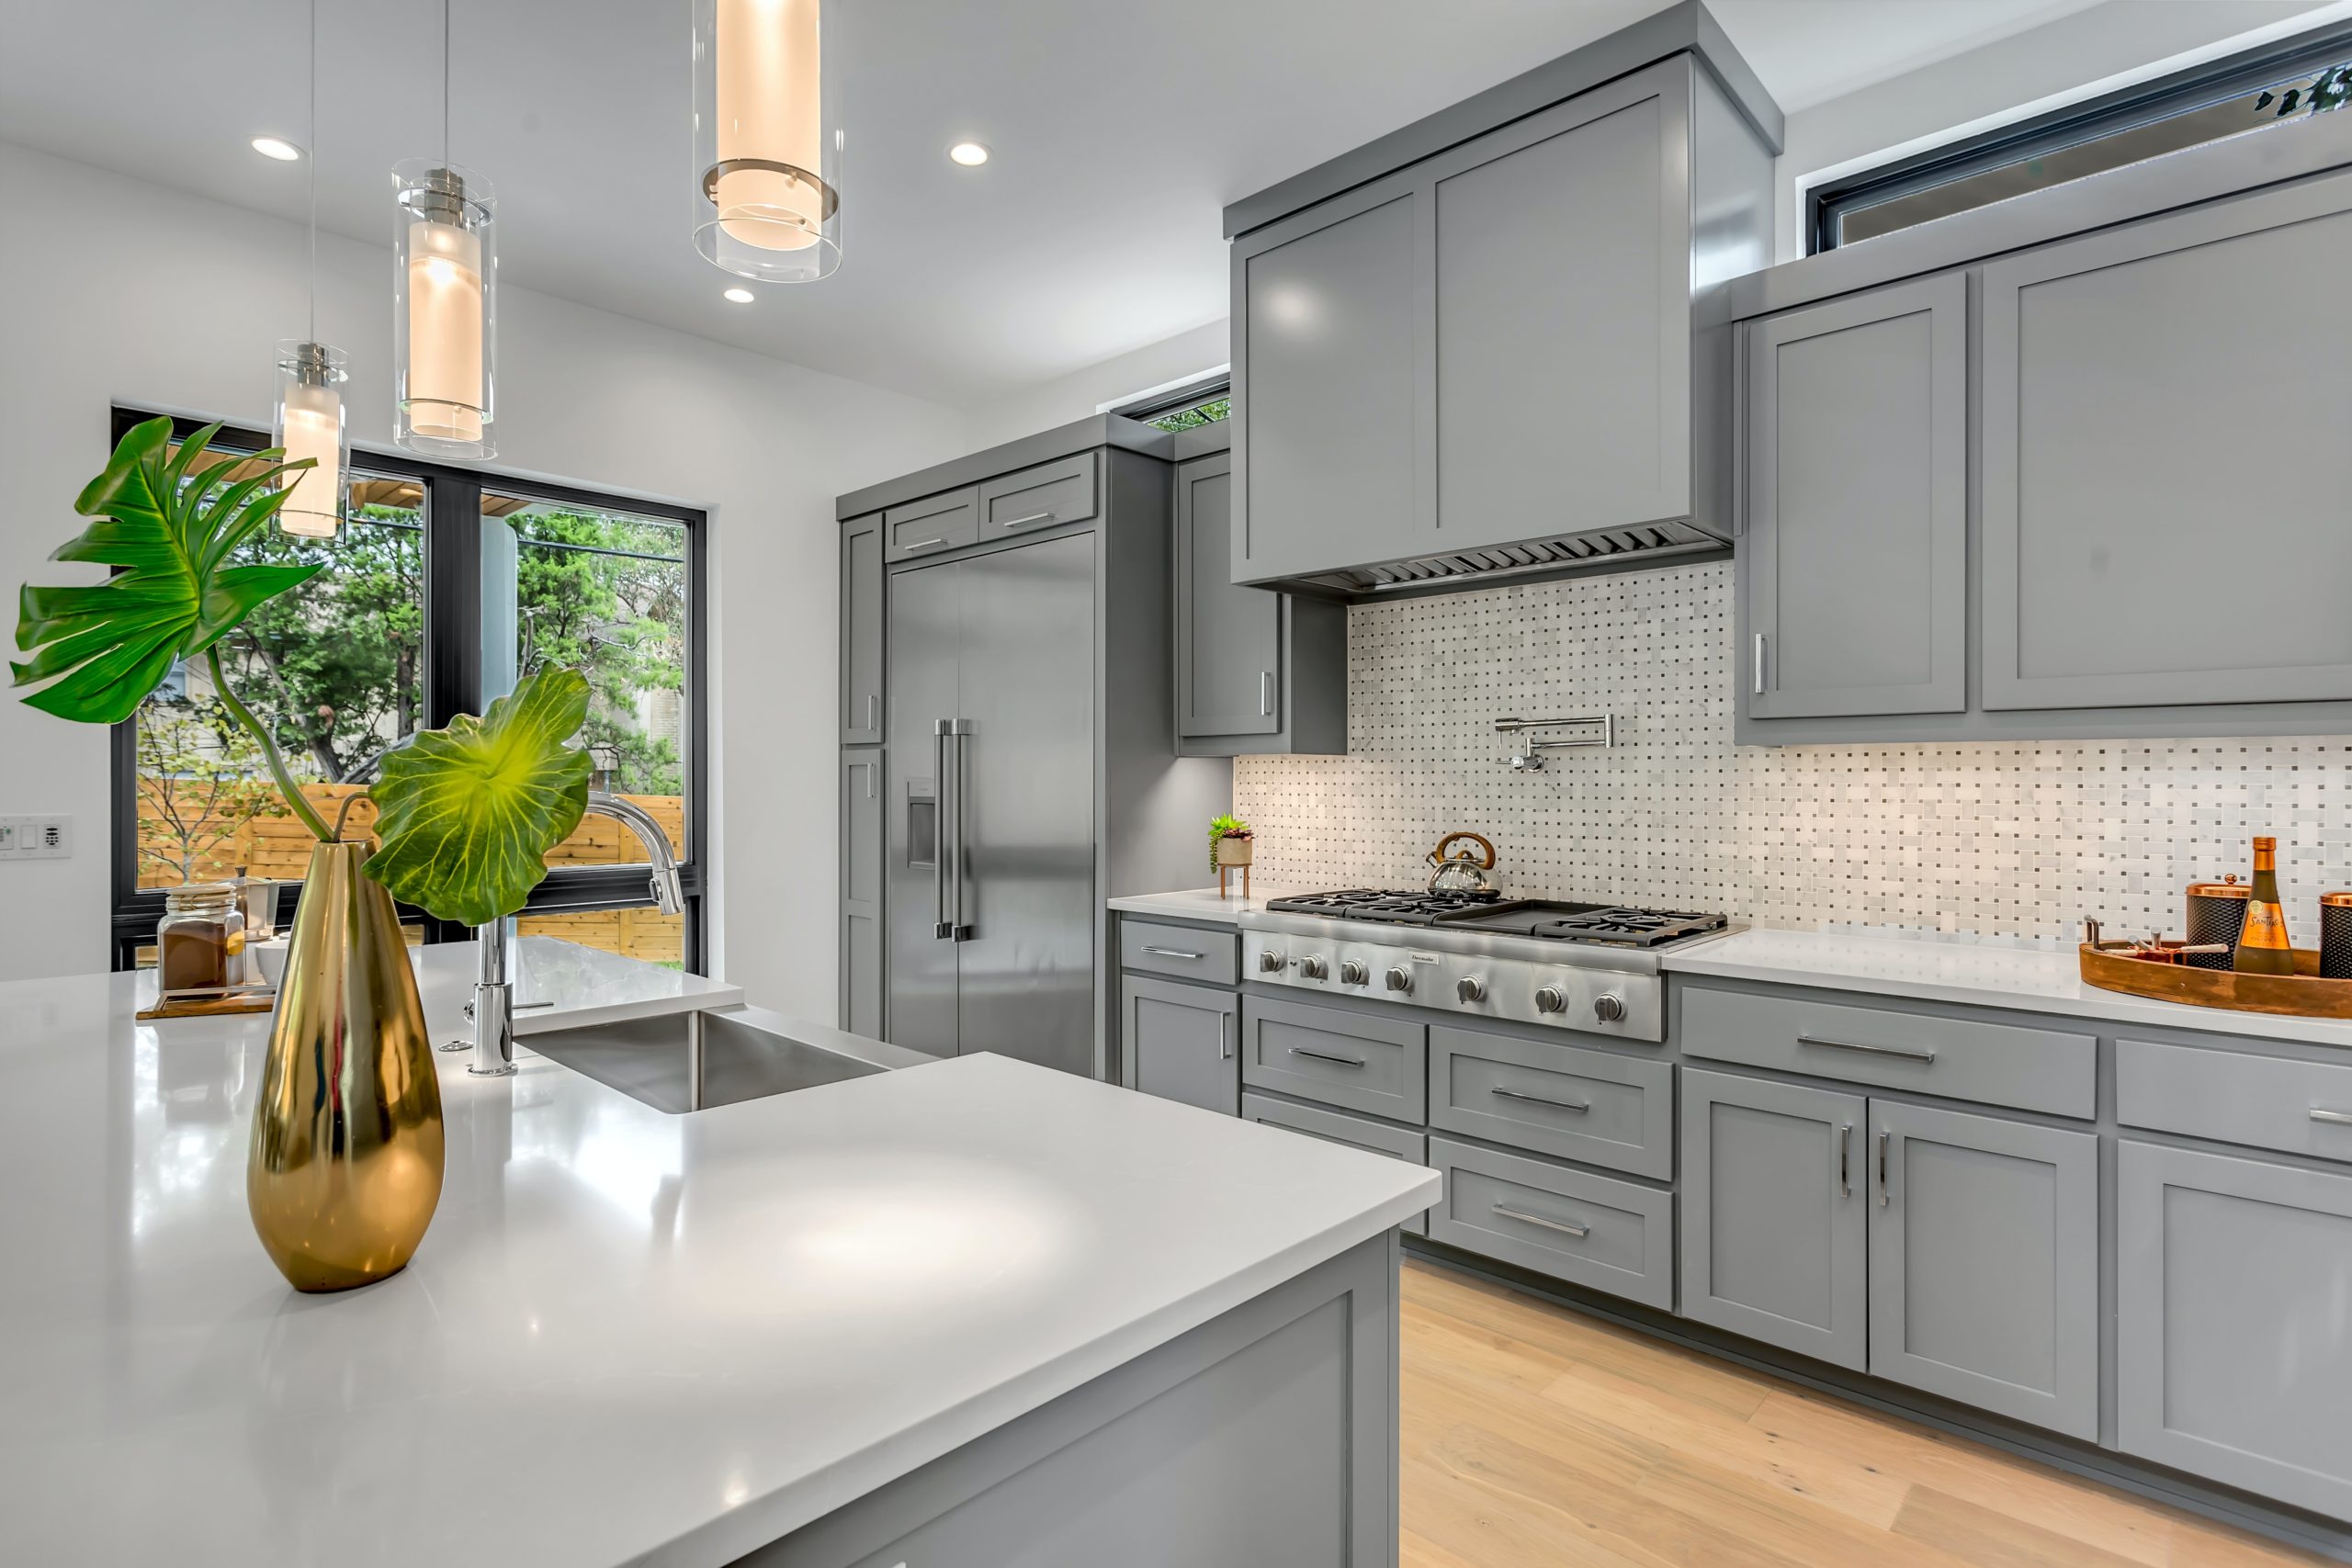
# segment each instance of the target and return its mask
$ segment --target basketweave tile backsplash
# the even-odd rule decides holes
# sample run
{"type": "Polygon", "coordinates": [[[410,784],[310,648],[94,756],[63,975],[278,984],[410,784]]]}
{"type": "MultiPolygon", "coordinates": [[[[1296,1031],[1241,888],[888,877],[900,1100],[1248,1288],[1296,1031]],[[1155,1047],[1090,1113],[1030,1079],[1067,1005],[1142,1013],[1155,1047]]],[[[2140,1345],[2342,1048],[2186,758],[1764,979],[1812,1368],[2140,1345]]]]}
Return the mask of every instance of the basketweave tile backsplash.
{"type": "Polygon", "coordinates": [[[2090,913],[2121,934],[2180,930],[2187,883],[2248,869],[2253,834],[2280,838],[2282,888],[2297,942],[2316,946],[2316,896],[2352,884],[2352,740],[2303,739],[1737,747],[1733,737],[1731,566],[1719,561],[1364,606],[1350,610],[1350,755],[1243,758],[1235,765],[1236,810],[1257,829],[1256,875],[1268,886],[1419,886],[1424,856],[1445,830],[1476,829],[1497,842],[1502,885],[1515,893],[1724,911],[1759,925],[1883,927],[2064,943],[2090,913]],[[1618,719],[1614,749],[1546,751],[1542,773],[1513,773],[1495,719],[1607,712],[1618,719]]]}

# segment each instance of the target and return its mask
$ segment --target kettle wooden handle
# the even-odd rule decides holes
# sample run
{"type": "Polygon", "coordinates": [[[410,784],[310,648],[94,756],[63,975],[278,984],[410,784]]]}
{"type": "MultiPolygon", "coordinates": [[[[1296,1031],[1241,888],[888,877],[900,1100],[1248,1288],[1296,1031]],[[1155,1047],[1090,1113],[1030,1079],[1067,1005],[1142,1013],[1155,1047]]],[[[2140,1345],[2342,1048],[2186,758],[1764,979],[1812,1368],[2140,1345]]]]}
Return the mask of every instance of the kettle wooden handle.
{"type": "Polygon", "coordinates": [[[1482,870],[1492,871],[1497,863],[1497,852],[1491,841],[1476,832],[1456,831],[1447,835],[1440,840],[1437,846],[1426,858],[1430,864],[1442,864],[1446,860],[1449,847],[1459,841],[1466,840],[1477,845],[1485,857],[1479,863],[1482,870]]]}

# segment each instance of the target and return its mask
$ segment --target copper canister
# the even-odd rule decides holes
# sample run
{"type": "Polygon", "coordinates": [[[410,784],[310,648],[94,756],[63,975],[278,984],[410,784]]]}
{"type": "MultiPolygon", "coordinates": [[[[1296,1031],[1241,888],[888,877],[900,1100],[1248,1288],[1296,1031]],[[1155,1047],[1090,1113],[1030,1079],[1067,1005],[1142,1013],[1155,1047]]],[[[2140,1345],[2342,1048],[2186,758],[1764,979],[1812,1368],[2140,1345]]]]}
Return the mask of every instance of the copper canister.
{"type": "Polygon", "coordinates": [[[2225,944],[2223,953],[2184,954],[2181,962],[2192,966],[2226,971],[2233,966],[2233,953],[2242,933],[2250,895],[2250,886],[2239,883],[2233,874],[2222,882],[2192,884],[2186,891],[2186,942],[2192,946],[2212,943],[2225,944]]]}
{"type": "Polygon", "coordinates": [[[2352,891],[2327,893],[2320,898],[2322,935],[2319,972],[2323,976],[2352,980],[2352,891]]]}

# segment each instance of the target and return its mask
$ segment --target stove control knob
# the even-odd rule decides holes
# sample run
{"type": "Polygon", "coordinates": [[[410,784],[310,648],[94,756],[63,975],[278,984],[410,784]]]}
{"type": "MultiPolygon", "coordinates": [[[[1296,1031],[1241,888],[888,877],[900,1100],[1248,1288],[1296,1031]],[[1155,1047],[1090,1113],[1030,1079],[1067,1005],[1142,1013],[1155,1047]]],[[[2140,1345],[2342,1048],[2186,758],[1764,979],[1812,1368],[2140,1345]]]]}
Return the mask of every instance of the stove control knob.
{"type": "Polygon", "coordinates": [[[1363,986],[1368,983],[1368,968],[1361,960],[1343,960],[1340,965],[1340,976],[1342,984],[1352,987],[1363,986]]]}
{"type": "Polygon", "coordinates": [[[1385,981],[1387,990],[1402,994],[1411,992],[1413,983],[1411,974],[1405,966],[1391,966],[1385,971],[1385,981]]]}
{"type": "Polygon", "coordinates": [[[1302,977],[1312,980],[1323,980],[1327,975],[1327,963],[1321,956],[1308,956],[1299,960],[1299,967],[1302,977]]]}
{"type": "Polygon", "coordinates": [[[1482,979],[1471,976],[1465,976],[1458,980],[1456,987],[1457,997],[1462,1003],[1475,1003],[1483,1000],[1487,994],[1487,988],[1482,979]]]}
{"type": "Polygon", "coordinates": [[[1595,998],[1593,1009],[1596,1019],[1605,1022],[1615,1022],[1623,1021],[1627,1012],[1626,1004],[1622,997],[1614,993],[1605,993],[1595,998]]]}
{"type": "Polygon", "coordinates": [[[1540,1013],[1562,1013],[1566,1008],[1566,998],[1561,987],[1550,984],[1539,988],[1535,994],[1535,1004],[1540,1013]]]}
{"type": "Polygon", "coordinates": [[[1259,958],[1259,967],[1262,973],[1280,973],[1285,968],[1285,962],[1283,953],[1276,950],[1267,949],[1261,952],[1259,958]]]}

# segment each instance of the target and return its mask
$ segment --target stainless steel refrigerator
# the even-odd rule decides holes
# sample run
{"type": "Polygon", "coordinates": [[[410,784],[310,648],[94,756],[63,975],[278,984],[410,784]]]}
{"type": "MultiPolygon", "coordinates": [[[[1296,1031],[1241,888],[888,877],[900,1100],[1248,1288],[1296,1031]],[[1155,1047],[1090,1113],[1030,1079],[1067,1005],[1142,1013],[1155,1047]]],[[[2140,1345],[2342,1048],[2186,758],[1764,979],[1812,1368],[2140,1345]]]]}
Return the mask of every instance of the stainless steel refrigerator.
{"type": "Polygon", "coordinates": [[[1097,536],[1089,531],[892,574],[888,591],[888,1032],[893,1043],[941,1055],[996,1052],[1087,1075],[1096,1063],[1097,803],[1096,682],[1097,536]]]}

